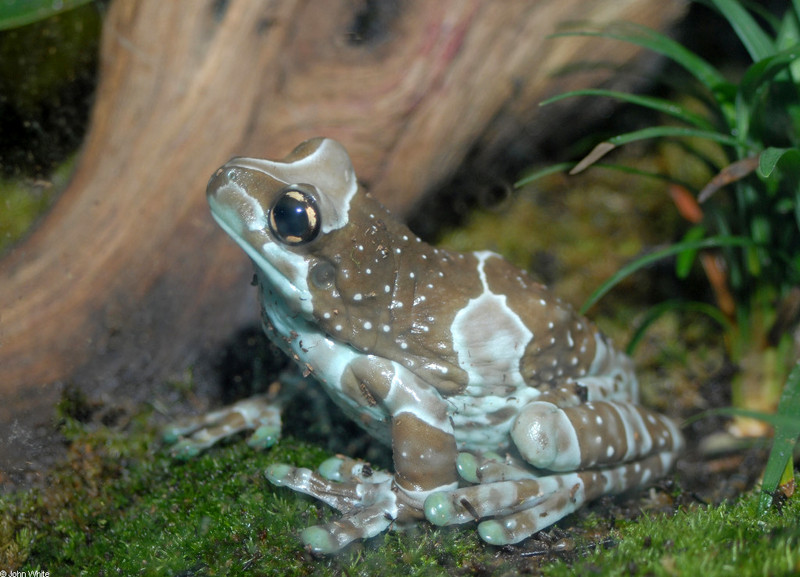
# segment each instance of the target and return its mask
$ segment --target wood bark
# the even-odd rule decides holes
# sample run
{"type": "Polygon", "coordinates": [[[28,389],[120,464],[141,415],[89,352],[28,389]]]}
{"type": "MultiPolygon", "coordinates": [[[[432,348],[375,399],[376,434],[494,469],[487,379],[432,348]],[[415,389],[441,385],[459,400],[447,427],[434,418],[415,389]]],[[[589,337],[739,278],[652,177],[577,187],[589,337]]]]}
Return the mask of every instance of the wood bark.
{"type": "Polygon", "coordinates": [[[326,134],[345,143],[362,182],[392,209],[405,214],[419,196],[443,184],[475,149],[485,158],[497,158],[513,142],[541,143],[554,135],[576,109],[556,108],[543,117],[536,104],[544,97],[577,85],[596,84],[608,79],[608,69],[562,78],[552,76],[560,67],[583,60],[628,62],[637,52],[625,44],[586,38],[547,39],[565,21],[605,22],[626,19],[663,29],[681,13],[683,2],[654,0],[413,0],[395,1],[117,0],[111,4],[104,29],[99,89],[81,160],[67,190],[36,230],[0,263],[0,469],[13,470],[45,450],[36,428],[49,420],[64,383],[74,383],[101,400],[151,399],[163,382],[195,366],[196,375],[237,327],[255,320],[257,312],[249,282],[251,267],[244,255],[211,221],[203,194],[212,171],[234,154],[280,158],[305,138],[326,134]]]}

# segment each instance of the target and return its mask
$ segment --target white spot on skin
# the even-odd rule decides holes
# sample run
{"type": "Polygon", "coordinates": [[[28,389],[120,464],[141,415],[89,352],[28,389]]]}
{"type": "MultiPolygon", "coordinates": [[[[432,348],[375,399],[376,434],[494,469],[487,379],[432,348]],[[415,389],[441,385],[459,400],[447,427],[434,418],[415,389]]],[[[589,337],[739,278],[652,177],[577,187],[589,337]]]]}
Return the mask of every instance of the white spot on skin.
{"type": "Polygon", "coordinates": [[[338,332],[342,330],[342,325],[335,325],[334,329],[338,332]]]}
{"type": "Polygon", "coordinates": [[[391,289],[390,285],[386,284],[388,285],[385,285],[384,290],[385,293],[389,293],[391,289]]]}
{"type": "Polygon", "coordinates": [[[388,324],[386,324],[382,326],[382,328],[383,332],[387,333],[390,332],[391,328],[388,324]]]}
{"type": "Polygon", "coordinates": [[[353,300],[356,301],[361,301],[362,299],[362,295],[361,293],[357,293],[353,296],[353,300]]]}
{"type": "Polygon", "coordinates": [[[369,330],[373,329],[372,328],[372,323],[369,321],[365,321],[363,324],[364,329],[369,330]]]}

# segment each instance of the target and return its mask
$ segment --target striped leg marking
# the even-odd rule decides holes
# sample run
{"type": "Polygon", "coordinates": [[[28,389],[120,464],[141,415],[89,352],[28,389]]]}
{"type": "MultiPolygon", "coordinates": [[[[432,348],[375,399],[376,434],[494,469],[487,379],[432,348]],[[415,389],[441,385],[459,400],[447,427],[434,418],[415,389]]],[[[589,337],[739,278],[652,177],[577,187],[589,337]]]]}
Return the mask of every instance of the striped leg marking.
{"type": "Polygon", "coordinates": [[[163,439],[165,443],[174,445],[170,451],[173,458],[184,460],[192,458],[221,440],[244,431],[254,431],[247,441],[248,445],[258,450],[269,448],[277,442],[280,436],[281,428],[280,407],[272,402],[270,397],[263,395],[245,399],[225,408],[196,417],[184,419],[166,428],[163,433],[163,439]]]}
{"type": "Polygon", "coordinates": [[[397,517],[400,508],[396,494],[393,490],[393,476],[385,472],[372,470],[367,464],[347,458],[335,457],[324,461],[317,471],[280,464],[271,465],[265,472],[267,479],[274,484],[313,496],[341,512],[342,517],[331,523],[309,527],[302,532],[301,539],[312,552],[326,554],[338,551],[354,540],[370,538],[386,530],[397,517]]]}
{"type": "Polygon", "coordinates": [[[665,451],[640,460],[603,469],[557,474],[540,477],[532,471],[526,472],[516,464],[472,457],[475,468],[469,472],[480,478],[481,484],[452,491],[435,492],[425,500],[424,510],[429,522],[442,526],[484,520],[478,524],[479,535],[487,542],[494,545],[516,543],[551,525],[589,501],[605,494],[616,494],[644,484],[665,474],[674,465],[678,451],[665,451]]]}
{"type": "Polygon", "coordinates": [[[680,451],[683,446],[683,438],[677,426],[669,418],[632,403],[616,401],[597,401],[563,409],[546,402],[532,402],[520,412],[512,429],[511,435],[515,445],[525,460],[537,468],[566,472],[633,461],[657,452],[680,451]]]}

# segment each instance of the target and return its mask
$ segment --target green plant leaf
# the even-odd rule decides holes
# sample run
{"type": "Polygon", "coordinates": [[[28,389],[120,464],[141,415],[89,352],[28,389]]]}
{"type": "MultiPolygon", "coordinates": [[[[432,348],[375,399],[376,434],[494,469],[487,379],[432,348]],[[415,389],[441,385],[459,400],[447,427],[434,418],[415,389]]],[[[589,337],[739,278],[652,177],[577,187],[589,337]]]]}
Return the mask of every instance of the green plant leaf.
{"type": "Polygon", "coordinates": [[[764,150],[759,158],[758,172],[760,176],[767,178],[772,174],[777,165],[781,160],[785,160],[795,170],[800,169],[800,149],[796,148],[781,148],[771,147],[764,150]]]}
{"type": "Polygon", "coordinates": [[[715,93],[730,85],[724,77],[712,65],[677,42],[660,33],[646,27],[631,23],[616,23],[601,31],[588,31],[566,32],[553,35],[553,37],[566,36],[595,36],[625,41],[652,50],[672,60],[687,70],[711,91],[715,93]]]}
{"type": "Polygon", "coordinates": [[[665,248],[643,256],[621,268],[589,296],[580,309],[581,314],[585,313],[616,285],[633,273],[657,261],[688,250],[697,250],[706,248],[729,247],[737,246],[742,247],[750,247],[754,245],[752,240],[744,237],[730,236],[716,236],[697,241],[676,243],[665,248]]]}
{"type": "Polygon", "coordinates": [[[574,167],[575,163],[573,162],[566,163],[561,163],[528,173],[514,183],[514,188],[520,188],[551,174],[559,172],[563,172],[574,167]]]}
{"type": "Polygon", "coordinates": [[[738,0],[710,0],[730,24],[754,61],[758,61],[766,58],[775,53],[774,43],[742,5],[738,0]]]}
{"type": "MultiPolygon", "coordinates": [[[[629,166],[610,163],[597,163],[592,167],[607,169],[638,176],[660,180],[665,182],[677,184],[696,194],[697,191],[692,184],[675,178],[667,174],[644,170],[629,166]]],[[[562,163],[524,174],[520,179],[514,183],[514,188],[520,188],[556,172],[564,171],[571,169],[576,165],[573,161],[566,163],[562,163]]]]}
{"type": "Polygon", "coordinates": [[[744,145],[739,140],[729,135],[718,132],[681,127],[669,126],[654,126],[618,135],[600,143],[570,171],[570,174],[576,174],[584,170],[618,146],[641,140],[670,137],[687,138],[691,137],[707,139],[727,146],[738,147],[744,145]]]}
{"type": "Polygon", "coordinates": [[[790,68],[792,64],[800,59],[800,45],[798,45],[768,57],[756,62],[748,68],[743,77],[736,95],[735,106],[736,106],[735,121],[739,137],[744,140],[748,137],[750,129],[750,122],[759,104],[759,99],[763,92],[768,89],[775,76],[790,68]]]}
{"type": "MultiPolygon", "coordinates": [[[[688,250],[678,253],[676,260],[676,276],[681,279],[687,278],[694,262],[698,251],[696,250],[688,250]]],[[[700,224],[689,229],[683,238],[683,242],[693,242],[702,239],[705,235],[706,231],[705,227],[700,224]]]]}
{"type": "Polygon", "coordinates": [[[627,355],[633,355],[636,348],[644,336],[650,326],[663,315],[671,311],[683,311],[698,312],[707,315],[719,324],[725,332],[732,330],[732,324],[722,312],[716,307],[707,303],[695,301],[685,301],[678,299],[672,299],[658,304],[648,309],[645,314],[640,320],[637,327],[630,339],[626,349],[627,355]]]}
{"type": "Polygon", "coordinates": [[[795,417],[791,415],[781,415],[736,407],[722,407],[718,408],[705,410],[686,419],[686,423],[690,423],[712,416],[718,415],[750,418],[759,420],[773,427],[788,426],[792,426],[795,417]]]}
{"type": "Polygon", "coordinates": [[[52,0],[4,0],[0,5],[0,30],[4,30],[23,26],[49,17],[55,14],[72,9],[87,3],[92,0],[61,0],[57,2],[52,0]]]}
{"type": "Polygon", "coordinates": [[[617,146],[636,141],[654,138],[677,137],[685,138],[689,137],[702,138],[716,142],[720,144],[731,146],[740,146],[742,143],[732,136],[718,132],[671,126],[655,126],[619,135],[608,139],[608,142],[617,146]]]}
{"type": "Polygon", "coordinates": [[[670,100],[604,89],[585,89],[572,91],[557,95],[540,103],[540,107],[564,99],[579,96],[596,96],[607,97],[630,103],[657,111],[674,117],[697,128],[708,130],[713,130],[714,126],[706,117],[692,112],[685,107],[670,100]]]}
{"type": "Polygon", "coordinates": [[[762,516],[768,509],[772,500],[772,495],[780,482],[789,461],[792,457],[794,447],[800,435],[800,394],[800,363],[796,363],[788,378],[777,410],[776,416],[783,419],[774,425],[775,429],[773,443],[764,473],[761,496],[759,502],[759,509],[762,516]]]}
{"type": "Polygon", "coordinates": [[[739,91],[748,101],[752,101],[755,95],[771,80],[779,73],[790,66],[792,63],[800,58],[800,45],[796,45],[788,49],[782,51],[756,62],[749,67],[742,78],[739,91]]]}

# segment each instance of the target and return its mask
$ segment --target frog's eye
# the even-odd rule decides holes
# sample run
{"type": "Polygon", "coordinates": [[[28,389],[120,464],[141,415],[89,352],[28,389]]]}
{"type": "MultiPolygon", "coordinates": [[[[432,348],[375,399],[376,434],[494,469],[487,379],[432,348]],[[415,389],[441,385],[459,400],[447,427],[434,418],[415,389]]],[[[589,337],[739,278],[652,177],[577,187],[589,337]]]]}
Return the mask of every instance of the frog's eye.
{"type": "Polygon", "coordinates": [[[279,192],[278,196],[269,213],[269,227],[274,236],[283,243],[294,246],[308,243],[316,238],[320,229],[320,216],[317,203],[312,193],[313,186],[300,184],[294,184],[286,187],[279,192]]]}

